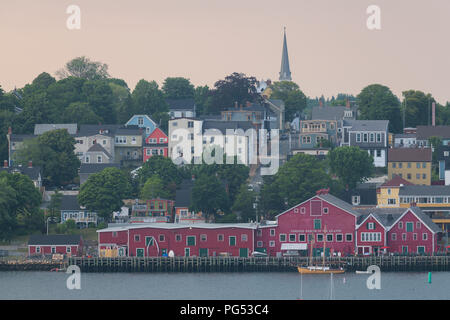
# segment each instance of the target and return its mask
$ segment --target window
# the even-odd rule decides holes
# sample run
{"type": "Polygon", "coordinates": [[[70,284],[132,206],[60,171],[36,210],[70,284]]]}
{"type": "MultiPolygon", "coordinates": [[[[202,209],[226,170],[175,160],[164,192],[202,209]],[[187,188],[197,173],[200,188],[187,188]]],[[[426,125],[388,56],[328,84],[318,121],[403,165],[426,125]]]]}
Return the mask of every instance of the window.
{"type": "Polygon", "coordinates": [[[138,117],[138,124],[139,126],[143,125],[144,122],[143,117],[138,117]]]}
{"type": "Polygon", "coordinates": [[[51,253],[54,254],[56,253],[56,247],[51,247],[51,253]]]}
{"type": "Polygon", "coordinates": [[[351,242],[352,240],[352,234],[346,234],[346,240],[347,242],[351,242]]]}
{"type": "Polygon", "coordinates": [[[401,229],[403,229],[403,222],[399,222],[398,224],[398,228],[401,229]]]}
{"type": "Polygon", "coordinates": [[[207,235],[205,234],[201,234],[200,237],[200,241],[202,242],[207,241],[207,235]]]}
{"type": "Polygon", "coordinates": [[[367,224],[367,229],[370,230],[375,230],[375,223],[371,222],[370,222],[368,223],[367,224]]]}
{"type": "Polygon", "coordinates": [[[391,205],[395,205],[396,203],[396,199],[394,198],[389,198],[388,200],[388,204],[391,205]]]}
{"type": "Polygon", "coordinates": [[[296,235],[294,234],[289,234],[289,242],[295,242],[296,240],[296,235]]]}
{"type": "Polygon", "coordinates": [[[368,135],[369,134],[365,133],[363,135],[363,142],[368,142],[368,135]]]}
{"type": "Polygon", "coordinates": [[[190,140],[194,140],[194,134],[193,133],[189,133],[189,138],[190,140]]]}
{"type": "Polygon", "coordinates": [[[356,142],[361,142],[361,135],[362,134],[358,133],[356,135],[356,142]]]}
{"type": "Polygon", "coordinates": [[[165,138],[160,138],[159,141],[160,145],[161,144],[165,142],[165,138]]]}
{"type": "Polygon", "coordinates": [[[407,168],[411,168],[411,162],[408,162],[407,164],[407,168]]]}
{"type": "Polygon", "coordinates": [[[420,174],[418,172],[416,175],[416,179],[420,179],[420,174]]]}
{"type": "Polygon", "coordinates": [[[196,237],[194,236],[187,236],[186,238],[186,242],[187,246],[195,246],[196,244],[196,237]]]}
{"type": "Polygon", "coordinates": [[[413,228],[414,224],[413,222],[406,222],[406,231],[409,232],[413,232],[413,228]]]}
{"type": "Polygon", "coordinates": [[[370,142],[374,142],[375,140],[375,138],[374,133],[370,133],[370,142]]]}
{"type": "Polygon", "coordinates": [[[398,240],[397,239],[397,234],[396,233],[392,233],[391,235],[391,239],[394,241],[398,240]]]}
{"type": "Polygon", "coordinates": [[[376,152],[376,157],[379,157],[377,158],[381,157],[381,149],[377,149],[376,152]]]}
{"type": "Polygon", "coordinates": [[[376,135],[377,139],[377,142],[381,142],[381,133],[377,133],[376,135]]]}
{"type": "Polygon", "coordinates": [[[275,229],[270,229],[270,236],[275,236],[275,229]]]}
{"type": "Polygon", "coordinates": [[[66,248],[66,253],[71,253],[71,248],[72,247],[68,246],[66,248]]]}
{"type": "Polygon", "coordinates": [[[263,230],[259,229],[257,231],[257,236],[260,236],[258,237],[262,236],[262,231],[263,230]]]}
{"type": "Polygon", "coordinates": [[[224,235],[222,234],[218,234],[218,241],[224,241],[224,235]]]}
{"type": "Polygon", "coordinates": [[[336,241],[338,242],[342,242],[343,240],[343,234],[336,234],[336,241]]]}
{"type": "Polygon", "coordinates": [[[145,245],[148,246],[153,246],[154,242],[154,238],[150,236],[146,237],[145,238],[145,245]]]}
{"type": "Polygon", "coordinates": [[[328,214],[328,207],[324,207],[323,209],[323,213],[326,214],[328,214]]]}
{"type": "Polygon", "coordinates": [[[317,242],[323,242],[323,239],[324,235],[322,234],[317,234],[317,242]]]}
{"type": "Polygon", "coordinates": [[[416,229],[420,229],[421,227],[421,222],[416,222],[416,229]]]}
{"type": "Polygon", "coordinates": [[[88,163],[90,162],[90,157],[88,156],[85,157],[85,162],[88,163]]]}
{"type": "Polygon", "coordinates": [[[428,240],[428,234],[427,233],[423,233],[422,236],[422,240],[428,240]]]}
{"type": "Polygon", "coordinates": [[[402,162],[399,162],[398,164],[398,168],[402,168],[402,162]]]}
{"type": "Polygon", "coordinates": [[[263,248],[263,241],[257,241],[257,247],[261,248],[262,246],[263,248]]]}
{"type": "Polygon", "coordinates": [[[282,242],[286,242],[286,234],[280,234],[279,237],[279,241],[282,242]]]}
{"type": "Polygon", "coordinates": [[[321,228],[321,220],[319,219],[314,219],[314,229],[316,230],[320,230],[321,228]]]}
{"type": "Polygon", "coordinates": [[[140,235],[135,235],[134,238],[135,243],[136,242],[140,242],[140,235]]]}
{"type": "Polygon", "coordinates": [[[360,196],[352,196],[352,204],[355,205],[359,205],[360,203],[360,196]]]}
{"type": "Polygon", "coordinates": [[[418,168],[420,168],[420,163],[418,161],[416,164],[416,168],[420,169],[418,168]]]}
{"type": "Polygon", "coordinates": [[[305,242],[306,238],[306,235],[304,234],[299,234],[299,242],[305,242]]]}
{"type": "Polygon", "coordinates": [[[300,210],[301,214],[304,214],[306,210],[305,207],[302,207],[300,210]]]}
{"type": "Polygon", "coordinates": [[[410,173],[407,174],[407,179],[411,180],[410,179],[412,178],[410,173]]]}
{"type": "Polygon", "coordinates": [[[182,239],[182,238],[181,234],[176,234],[175,238],[176,242],[180,242],[182,239]]]}
{"type": "Polygon", "coordinates": [[[188,128],[193,128],[194,126],[194,122],[192,121],[188,121],[188,128]]]}
{"type": "Polygon", "coordinates": [[[102,163],[102,156],[97,156],[97,163],[102,163]]]}
{"type": "Polygon", "coordinates": [[[160,242],[164,242],[165,241],[165,237],[162,233],[160,236],[159,234],[159,240],[160,242]]]}
{"type": "Polygon", "coordinates": [[[298,213],[299,211],[299,209],[298,208],[294,208],[294,213],[298,213]]]}
{"type": "Polygon", "coordinates": [[[426,179],[427,174],[426,176],[426,174],[422,174],[422,179],[426,179]]]}
{"type": "Polygon", "coordinates": [[[326,237],[326,241],[329,242],[333,242],[333,234],[327,234],[326,237]]]}
{"type": "Polygon", "coordinates": [[[415,240],[416,242],[417,238],[417,233],[414,233],[413,236],[413,240],[415,240]]]}
{"type": "Polygon", "coordinates": [[[275,241],[269,241],[269,247],[275,247],[275,241]]]}
{"type": "Polygon", "coordinates": [[[241,242],[247,242],[247,238],[248,240],[247,234],[242,234],[241,237],[241,242]]]}
{"type": "Polygon", "coordinates": [[[394,161],[392,164],[392,168],[396,168],[396,163],[394,161]]]}
{"type": "Polygon", "coordinates": [[[407,238],[407,234],[406,233],[402,233],[402,240],[404,240],[404,242],[407,238]]]}

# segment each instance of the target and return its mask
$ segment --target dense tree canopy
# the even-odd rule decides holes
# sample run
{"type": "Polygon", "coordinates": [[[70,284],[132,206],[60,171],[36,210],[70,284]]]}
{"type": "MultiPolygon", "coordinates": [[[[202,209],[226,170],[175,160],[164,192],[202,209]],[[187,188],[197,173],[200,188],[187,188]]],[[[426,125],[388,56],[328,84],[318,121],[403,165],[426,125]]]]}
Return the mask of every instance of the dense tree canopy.
{"type": "Polygon", "coordinates": [[[278,82],[274,82],[270,87],[272,90],[271,99],[280,99],[284,101],[285,107],[285,115],[286,121],[292,121],[297,113],[299,116],[307,105],[307,98],[296,83],[289,81],[280,81],[278,82]]]}
{"type": "Polygon", "coordinates": [[[402,108],[406,108],[405,111],[405,127],[416,127],[419,125],[431,125],[431,105],[435,101],[431,94],[425,94],[423,91],[409,90],[403,92],[404,102],[403,100],[402,108]]]}
{"type": "Polygon", "coordinates": [[[71,76],[91,80],[103,79],[109,77],[108,70],[108,65],[100,62],[92,61],[88,58],[83,56],[72,59],[71,61],[67,62],[64,68],[59,70],[56,72],[57,76],[61,79],[66,78],[71,76]]]}
{"type": "Polygon", "coordinates": [[[44,220],[42,212],[39,208],[41,201],[41,195],[29,177],[18,173],[10,174],[6,172],[0,172],[0,240],[9,240],[13,236],[24,232],[28,232],[41,229],[44,224],[44,220]]]}
{"type": "Polygon", "coordinates": [[[336,148],[330,151],[328,155],[329,163],[331,170],[340,180],[344,186],[347,186],[351,189],[355,188],[358,183],[363,182],[373,174],[374,170],[373,158],[368,153],[368,152],[357,147],[343,146],[345,147],[336,148]]]}
{"type": "Polygon", "coordinates": [[[229,211],[229,200],[223,183],[215,176],[201,175],[200,177],[196,177],[192,191],[192,210],[203,212],[208,219],[216,218],[220,212],[225,213],[229,211]]]}
{"type": "Polygon", "coordinates": [[[162,87],[162,89],[165,98],[170,99],[179,99],[194,98],[194,85],[192,85],[189,79],[181,77],[169,77],[164,80],[162,87]]]}
{"type": "Polygon", "coordinates": [[[400,106],[400,101],[391,91],[388,87],[378,84],[373,84],[364,88],[357,97],[357,102],[359,107],[360,119],[373,120],[389,120],[389,128],[390,132],[398,133],[402,131],[402,122],[400,106]]]}
{"type": "Polygon", "coordinates": [[[78,174],[78,170],[80,166],[80,161],[74,152],[75,139],[69,135],[66,129],[59,129],[46,132],[38,137],[24,141],[23,146],[14,153],[15,161],[26,166],[30,160],[34,165],[39,166],[43,169],[43,180],[45,185],[58,186],[70,183],[78,174]]]}
{"type": "Polygon", "coordinates": [[[96,212],[107,221],[111,220],[113,211],[119,211],[123,204],[122,199],[125,199],[129,197],[131,192],[131,187],[129,179],[120,169],[113,167],[105,169],[98,173],[91,175],[85,183],[81,187],[78,197],[79,203],[88,209],[96,212]]]}
{"type": "Polygon", "coordinates": [[[256,219],[256,212],[254,206],[255,201],[256,203],[256,193],[248,189],[247,184],[242,184],[237,195],[232,207],[231,210],[238,213],[240,218],[240,221],[244,222],[255,221],[256,219]]]}

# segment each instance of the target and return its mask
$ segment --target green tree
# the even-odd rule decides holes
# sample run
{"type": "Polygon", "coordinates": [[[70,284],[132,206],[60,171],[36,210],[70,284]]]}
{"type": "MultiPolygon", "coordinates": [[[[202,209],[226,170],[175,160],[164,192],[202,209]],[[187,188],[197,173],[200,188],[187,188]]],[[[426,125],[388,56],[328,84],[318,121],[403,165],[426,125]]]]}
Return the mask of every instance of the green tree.
{"type": "Polygon", "coordinates": [[[138,179],[142,188],[145,183],[150,178],[156,175],[162,180],[165,186],[166,190],[169,190],[172,197],[174,196],[177,185],[180,183],[182,178],[176,166],[171,159],[159,155],[155,155],[143,164],[141,168],[138,172],[138,179]]]}
{"type": "MultiPolygon", "coordinates": [[[[261,206],[264,212],[270,216],[304,201],[315,195],[317,190],[334,186],[328,173],[327,175],[325,162],[317,160],[314,156],[303,154],[296,154],[280,167],[277,173],[273,176],[268,176],[264,178],[264,184],[261,193],[261,206]]],[[[330,190],[333,192],[333,188],[330,190]]]]}
{"type": "Polygon", "coordinates": [[[359,107],[360,119],[373,120],[389,120],[389,128],[390,132],[398,133],[402,131],[402,120],[399,100],[391,91],[388,87],[378,84],[373,84],[364,88],[357,97],[357,102],[359,107]]]}
{"type": "Polygon", "coordinates": [[[210,88],[206,85],[204,86],[199,86],[195,88],[194,97],[195,102],[196,106],[196,114],[198,115],[207,114],[212,102],[211,92],[210,88]]]}
{"type": "Polygon", "coordinates": [[[219,212],[228,212],[229,208],[229,201],[225,189],[223,185],[216,176],[201,175],[200,177],[196,178],[192,191],[192,205],[191,210],[199,211],[203,212],[208,219],[215,218],[219,212]]]}
{"type": "Polygon", "coordinates": [[[162,88],[165,98],[170,99],[179,99],[194,98],[194,85],[192,85],[189,79],[181,77],[167,77],[164,81],[162,88]]]}
{"type": "Polygon", "coordinates": [[[244,104],[248,101],[259,101],[260,99],[256,89],[256,85],[257,81],[255,77],[248,77],[244,74],[235,72],[228,76],[223,80],[219,80],[214,84],[214,88],[211,93],[212,98],[210,107],[208,108],[208,112],[212,114],[219,113],[224,109],[233,106],[236,101],[239,104],[244,104]]]}
{"type": "Polygon", "coordinates": [[[373,158],[367,153],[369,152],[363,150],[358,147],[351,146],[343,146],[345,147],[336,148],[330,151],[328,156],[331,172],[335,174],[340,180],[344,186],[348,186],[351,190],[356,187],[357,183],[364,182],[367,178],[371,176],[374,170],[373,158]]]}
{"type": "Polygon", "coordinates": [[[113,98],[114,98],[112,89],[106,80],[93,80],[91,81],[86,81],[83,86],[82,90],[82,94],[86,96],[86,100],[92,108],[96,115],[98,115],[103,121],[103,123],[112,124],[116,122],[116,117],[113,98]]]}
{"type": "Polygon", "coordinates": [[[95,80],[100,79],[109,78],[108,69],[108,65],[100,62],[92,61],[88,58],[84,56],[82,56],[73,59],[66,63],[65,67],[57,71],[56,74],[60,79],[63,79],[71,76],[79,78],[83,78],[89,80],[95,80]]]}
{"type": "Polygon", "coordinates": [[[22,147],[14,153],[15,160],[23,165],[27,165],[29,161],[33,161],[34,165],[40,166],[43,170],[43,179],[45,185],[58,186],[70,183],[78,174],[78,170],[80,166],[80,161],[74,152],[75,139],[69,135],[66,129],[59,129],[46,132],[38,137],[24,141],[22,147]]]}
{"type": "Polygon", "coordinates": [[[256,192],[249,190],[246,184],[242,184],[231,209],[234,212],[239,212],[240,220],[245,222],[249,222],[251,220],[255,221],[256,216],[256,212],[254,206],[255,201],[256,197],[256,192]]]}
{"type": "Polygon", "coordinates": [[[291,81],[281,81],[275,82],[269,87],[272,89],[271,99],[280,99],[284,101],[285,107],[285,113],[286,121],[292,121],[296,114],[300,114],[306,108],[307,104],[307,99],[303,92],[302,92],[297,84],[291,81]]]}
{"type": "Polygon", "coordinates": [[[167,199],[171,198],[171,191],[166,189],[166,187],[163,182],[163,180],[157,175],[151,176],[153,177],[148,178],[141,190],[140,195],[140,199],[148,200],[153,199],[160,198],[167,199]]]}
{"type": "Polygon", "coordinates": [[[134,105],[134,110],[136,114],[147,114],[153,117],[153,115],[162,112],[168,112],[168,107],[165,101],[163,92],[159,89],[158,84],[154,81],[149,82],[143,79],[137,83],[135,88],[132,93],[132,98],[134,105]]]}
{"type": "Polygon", "coordinates": [[[112,217],[112,212],[120,210],[123,205],[122,200],[128,198],[131,192],[131,186],[128,177],[119,169],[114,167],[110,167],[90,176],[86,182],[81,187],[78,197],[79,203],[88,209],[96,212],[107,221],[110,221],[112,217]]]}
{"type": "Polygon", "coordinates": [[[64,118],[66,123],[77,123],[78,125],[85,124],[97,124],[102,122],[102,118],[97,115],[91,108],[88,103],[82,102],[75,102],[70,104],[67,108],[64,113],[64,118]]]}
{"type": "Polygon", "coordinates": [[[419,125],[426,125],[431,124],[431,105],[435,101],[431,94],[425,94],[424,92],[416,90],[410,90],[402,92],[404,99],[402,105],[404,109],[406,105],[405,114],[405,127],[416,127],[419,125]]]}

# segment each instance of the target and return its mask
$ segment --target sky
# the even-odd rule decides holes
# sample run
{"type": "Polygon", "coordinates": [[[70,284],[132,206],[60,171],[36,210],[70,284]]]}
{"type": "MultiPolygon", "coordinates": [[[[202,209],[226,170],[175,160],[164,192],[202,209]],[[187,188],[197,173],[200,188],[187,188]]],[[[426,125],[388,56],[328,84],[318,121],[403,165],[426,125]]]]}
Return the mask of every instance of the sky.
{"type": "Polygon", "coordinates": [[[413,89],[431,93],[440,104],[450,100],[450,0],[444,0],[269,0],[127,0],[17,0],[11,1],[1,0],[0,5],[0,84],[5,91],[22,87],[44,71],[53,75],[70,59],[84,55],[93,60],[108,64],[110,76],[125,80],[132,90],[140,79],[154,80],[161,85],[166,77],[179,76],[189,78],[194,85],[208,85],[212,87],[216,81],[234,72],[240,72],[258,79],[278,80],[281,62],[283,28],[286,27],[289,56],[292,78],[307,96],[314,97],[324,94],[327,98],[340,93],[358,94],[365,86],[375,83],[386,85],[400,98],[402,91],[413,89]],[[365,12],[370,4],[380,7],[380,30],[369,30],[366,23],[372,14],[365,12]],[[65,12],[71,4],[80,7],[80,29],[71,30],[66,27],[70,14],[65,12]]]}

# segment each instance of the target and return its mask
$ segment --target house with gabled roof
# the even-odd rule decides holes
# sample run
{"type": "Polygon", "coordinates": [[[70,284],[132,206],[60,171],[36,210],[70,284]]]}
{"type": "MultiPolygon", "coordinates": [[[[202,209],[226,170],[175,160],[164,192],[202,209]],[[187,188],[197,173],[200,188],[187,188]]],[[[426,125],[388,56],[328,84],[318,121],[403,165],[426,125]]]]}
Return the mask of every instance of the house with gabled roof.
{"type": "Polygon", "coordinates": [[[28,242],[28,256],[42,256],[56,254],[60,254],[68,256],[81,256],[83,253],[83,239],[81,235],[31,235],[28,242]]]}
{"type": "Polygon", "coordinates": [[[139,128],[143,128],[144,134],[146,139],[157,127],[157,125],[151,117],[147,115],[133,115],[127,122],[124,126],[138,126],[139,128]]]}
{"type": "Polygon", "coordinates": [[[169,114],[171,119],[184,118],[195,118],[196,116],[196,107],[195,100],[192,98],[184,98],[182,99],[166,99],[166,103],[168,104],[169,110],[169,114]]]}
{"type": "Polygon", "coordinates": [[[323,252],[324,242],[326,240],[326,255],[334,254],[347,255],[352,255],[355,250],[355,241],[354,237],[357,221],[360,214],[348,203],[330,194],[328,189],[323,189],[318,191],[316,195],[309,199],[277,215],[275,221],[262,223],[259,227],[256,236],[256,246],[259,250],[264,251],[270,256],[282,256],[286,254],[307,255],[313,250],[313,255],[319,255],[323,252]]]}
{"type": "Polygon", "coordinates": [[[114,161],[113,155],[112,155],[103,147],[98,143],[95,143],[90,147],[84,155],[82,162],[83,163],[113,163],[114,161]]]}
{"type": "Polygon", "coordinates": [[[381,208],[388,207],[400,207],[399,195],[399,191],[402,186],[414,185],[410,182],[397,175],[394,174],[392,178],[381,185],[377,189],[377,206],[381,208]]]}
{"type": "Polygon", "coordinates": [[[154,155],[160,155],[168,158],[168,137],[163,130],[159,128],[155,128],[152,133],[145,138],[145,142],[143,148],[143,161],[144,163],[154,155]]]}

